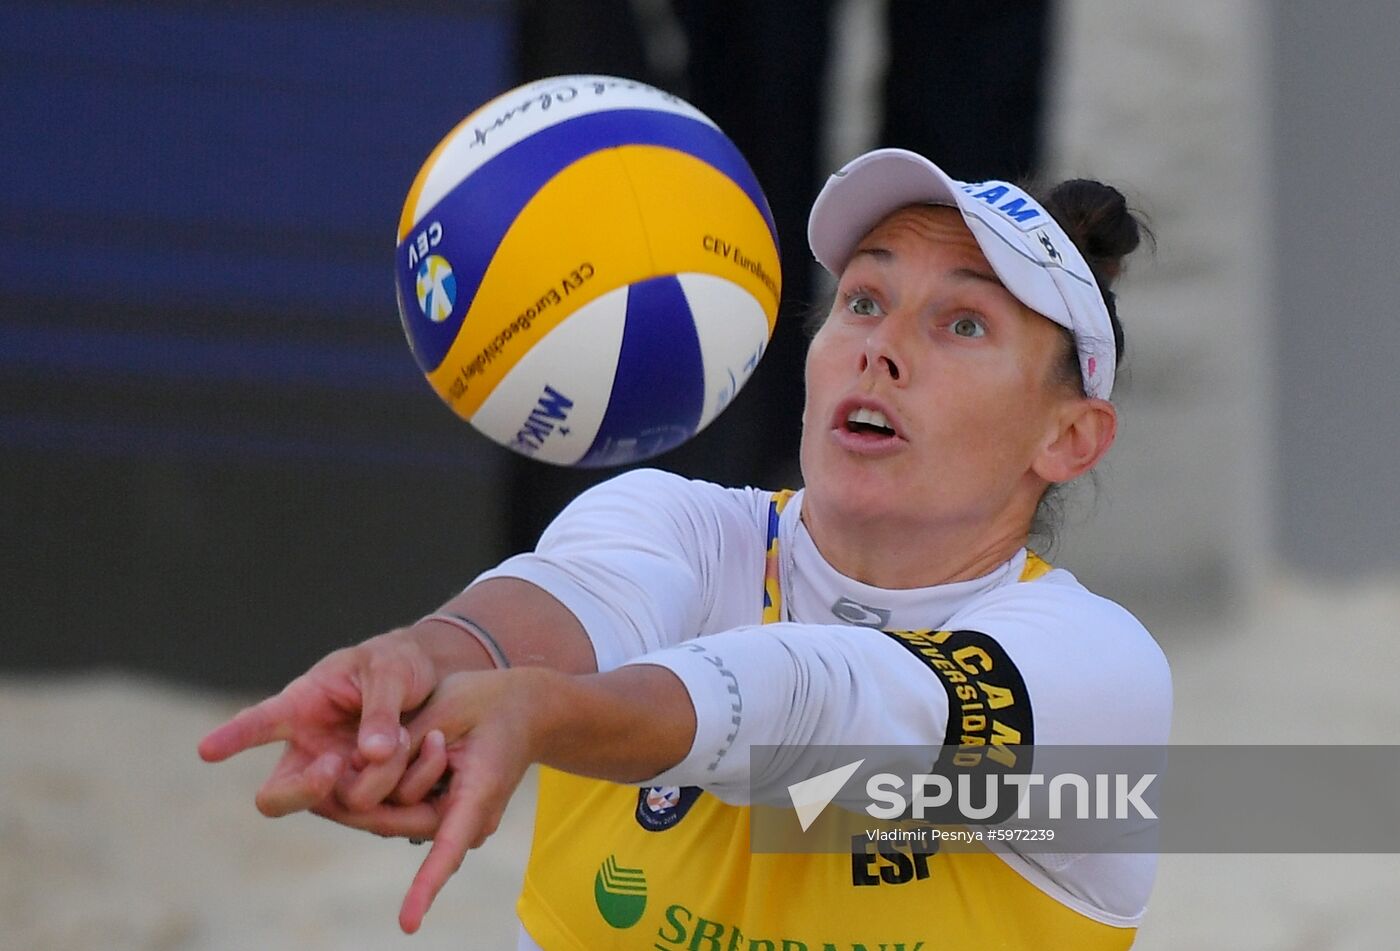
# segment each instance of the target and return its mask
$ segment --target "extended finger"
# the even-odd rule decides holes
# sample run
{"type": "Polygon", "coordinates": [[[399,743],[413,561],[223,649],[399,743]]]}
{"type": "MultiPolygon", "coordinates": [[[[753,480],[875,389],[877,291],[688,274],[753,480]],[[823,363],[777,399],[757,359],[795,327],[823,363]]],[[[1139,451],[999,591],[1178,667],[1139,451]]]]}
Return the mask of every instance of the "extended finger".
{"type": "Polygon", "coordinates": [[[330,795],[345,768],[344,758],[333,752],[323,753],[308,764],[294,750],[289,750],[256,795],[255,802],[260,812],[269,817],[278,817],[310,808],[330,795]]]}
{"type": "Polygon", "coordinates": [[[400,910],[400,926],[407,933],[415,932],[443,886],[460,867],[468,850],[479,847],[497,827],[508,799],[519,781],[518,775],[511,782],[493,770],[483,775],[480,769],[472,769],[463,748],[459,747],[449,754],[454,770],[433,845],[410,886],[400,910]]]}
{"type": "Polygon", "coordinates": [[[428,733],[419,749],[417,757],[407,769],[391,797],[396,802],[403,805],[416,804],[428,796],[447,771],[448,763],[445,740],[441,731],[434,730],[428,733]]]}
{"type": "Polygon", "coordinates": [[[346,773],[336,788],[336,795],[342,804],[353,810],[365,810],[381,803],[400,783],[410,759],[409,735],[406,728],[400,726],[396,737],[397,747],[395,753],[387,760],[380,762],[369,762],[359,773],[346,773]]]}
{"type": "Polygon", "coordinates": [[[247,749],[275,741],[288,739],[292,732],[292,721],[295,711],[293,703],[285,692],[268,698],[253,706],[246,708],[205,736],[198,746],[199,755],[207,762],[219,762],[247,749]]]}
{"type": "Polygon", "coordinates": [[[477,804],[459,794],[451,797],[434,837],[433,845],[412,882],[401,907],[399,919],[402,931],[411,934],[417,931],[440,890],[460,867],[468,849],[468,843],[474,838],[477,821],[477,804]]]}

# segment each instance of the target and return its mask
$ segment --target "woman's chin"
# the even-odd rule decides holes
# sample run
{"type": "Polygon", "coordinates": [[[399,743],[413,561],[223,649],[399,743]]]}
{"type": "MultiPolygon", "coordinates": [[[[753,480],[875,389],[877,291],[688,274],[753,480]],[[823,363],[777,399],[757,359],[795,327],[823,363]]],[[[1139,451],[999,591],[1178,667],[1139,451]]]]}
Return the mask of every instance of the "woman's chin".
{"type": "Polygon", "coordinates": [[[881,520],[899,516],[898,507],[906,500],[893,481],[882,478],[879,473],[865,473],[806,482],[804,507],[820,509],[820,514],[844,521],[881,520]]]}

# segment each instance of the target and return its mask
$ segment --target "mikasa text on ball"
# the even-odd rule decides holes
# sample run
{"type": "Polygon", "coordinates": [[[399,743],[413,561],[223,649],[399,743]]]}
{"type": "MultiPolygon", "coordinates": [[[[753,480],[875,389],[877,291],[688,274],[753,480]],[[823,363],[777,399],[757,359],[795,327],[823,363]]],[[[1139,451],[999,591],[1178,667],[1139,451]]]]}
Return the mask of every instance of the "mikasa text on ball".
{"type": "Polygon", "coordinates": [[[725,408],[753,372],[772,334],[781,289],[774,220],[759,186],[742,155],[713,122],[684,101],[644,84],[606,76],[565,76],[537,81],[503,94],[464,119],[432,152],[410,189],[398,228],[397,281],[400,316],[416,359],[438,396],[490,438],[526,456],[561,465],[594,467],[635,462],[674,447],[701,430],[725,408]]]}

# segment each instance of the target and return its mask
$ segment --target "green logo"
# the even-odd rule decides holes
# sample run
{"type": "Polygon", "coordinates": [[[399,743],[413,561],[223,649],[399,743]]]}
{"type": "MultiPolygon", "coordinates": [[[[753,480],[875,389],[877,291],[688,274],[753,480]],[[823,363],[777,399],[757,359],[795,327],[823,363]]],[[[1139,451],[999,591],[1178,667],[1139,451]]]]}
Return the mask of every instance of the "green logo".
{"type": "Polygon", "coordinates": [[[646,881],[643,870],[620,867],[615,857],[610,855],[600,867],[595,877],[595,900],[601,915],[610,926],[620,929],[630,928],[638,922],[644,913],[647,898],[646,881]]]}

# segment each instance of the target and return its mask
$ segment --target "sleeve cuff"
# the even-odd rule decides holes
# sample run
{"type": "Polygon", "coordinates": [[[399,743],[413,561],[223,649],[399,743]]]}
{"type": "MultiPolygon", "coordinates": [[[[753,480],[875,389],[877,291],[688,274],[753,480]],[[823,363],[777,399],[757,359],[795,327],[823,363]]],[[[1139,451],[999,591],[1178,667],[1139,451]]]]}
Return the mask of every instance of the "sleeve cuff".
{"type": "Polygon", "coordinates": [[[652,665],[668,669],[679,679],[689,695],[695,713],[696,732],[690,751],[679,763],[654,777],[636,783],[642,786],[665,785],[701,785],[728,784],[748,776],[747,752],[735,745],[745,713],[737,677],[726,665],[722,656],[706,647],[701,640],[628,661],[629,665],[652,665]]]}

